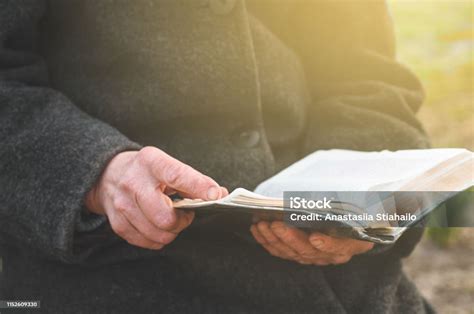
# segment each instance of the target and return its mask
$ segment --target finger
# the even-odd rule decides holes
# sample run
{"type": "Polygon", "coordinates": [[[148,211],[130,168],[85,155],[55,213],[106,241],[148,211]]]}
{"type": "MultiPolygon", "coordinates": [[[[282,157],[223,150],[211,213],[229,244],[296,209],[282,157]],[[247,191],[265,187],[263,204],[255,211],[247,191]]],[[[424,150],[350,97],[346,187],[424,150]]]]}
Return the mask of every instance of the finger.
{"type": "Polygon", "coordinates": [[[175,209],[176,213],[178,217],[178,221],[176,227],[170,230],[170,232],[177,234],[184,230],[185,229],[191,224],[194,219],[195,215],[194,211],[187,211],[175,209]]]}
{"type": "Polygon", "coordinates": [[[326,253],[337,254],[345,254],[347,249],[345,243],[346,239],[342,238],[337,238],[330,236],[318,232],[314,232],[310,235],[309,240],[312,246],[321,251],[326,253]]]}
{"type": "Polygon", "coordinates": [[[299,257],[294,260],[300,264],[305,265],[312,265],[314,264],[313,260],[305,258],[299,257]]]}
{"type": "Polygon", "coordinates": [[[258,230],[257,226],[255,224],[250,227],[250,231],[257,243],[258,243],[262,245],[266,245],[267,243],[265,239],[260,233],[258,230]]]}
{"type": "Polygon", "coordinates": [[[347,263],[351,258],[351,256],[345,255],[339,255],[334,254],[330,255],[322,255],[315,258],[309,259],[308,259],[312,265],[324,266],[331,265],[335,265],[347,263]]]}
{"type": "Polygon", "coordinates": [[[252,225],[250,229],[250,230],[256,241],[260,244],[273,256],[288,260],[294,260],[294,258],[285,255],[267,243],[265,239],[260,233],[256,225],[252,225]]]}
{"type": "Polygon", "coordinates": [[[266,244],[262,244],[263,248],[271,255],[275,257],[281,258],[287,260],[291,260],[293,259],[284,254],[277,249],[270,245],[266,244]]]}
{"type": "Polygon", "coordinates": [[[137,231],[143,236],[149,240],[158,243],[165,245],[171,243],[175,239],[177,234],[175,233],[159,229],[146,218],[141,210],[134,204],[130,204],[129,206],[119,209],[120,212],[137,231]]]}
{"type": "Polygon", "coordinates": [[[158,250],[163,248],[164,244],[157,243],[150,240],[141,235],[128,221],[125,217],[120,214],[115,213],[108,215],[109,221],[114,232],[130,244],[136,246],[148,249],[158,250]]]}
{"type": "Polygon", "coordinates": [[[309,265],[324,266],[332,264],[332,260],[331,259],[326,257],[308,258],[299,257],[295,260],[300,264],[305,265],[309,265]]]}
{"type": "Polygon", "coordinates": [[[350,255],[359,254],[368,250],[372,248],[373,244],[370,242],[362,241],[349,238],[338,238],[330,236],[320,233],[315,232],[310,235],[310,243],[316,248],[324,252],[329,253],[340,255],[350,255]]]}
{"type": "Polygon", "coordinates": [[[161,190],[148,187],[135,192],[133,200],[134,199],[136,205],[150,222],[160,230],[169,231],[174,230],[180,226],[179,218],[175,209],[173,208],[171,199],[166,195],[161,192],[161,190]]]}
{"type": "Polygon", "coordinates": [[[353,257],[350,255],[337,255],[339,256],[334,256],[330,259],[330,263],[334,265],[344,264],[345,263],[349,262],[349,260],[353,257]]]}
{"type": "Polygon", "coordinates": [[[374,243],[366,241],[351,239],[351,241],[356,241],[353,246],[353,252],[352,250],[353,255],[360,254],[364,253],[370,250],[374,247],[374,243]]]}
{"type": "Polygon", "coordinates": [[[323,266],[330,265],[332,260],[331,259],[330,257],[324,256],[317,256],[319,257],[311,258],[306,258],[300,257],[296,259],[297,262],[303,265],[310,265],[323,266]]]}
{"type": "Polygon", "coordinates": [[[213,180],[187,165],[172,157],[160,150],[152,148],[148,148],[146,149],[142,149],[141,154],[144,164],[150,167],[150,171],[158,181],[173,189],[191,196],[191,198],[199,198],[205,200],[215,200],[220,198],[222,192],[218,184],[213,180]]]}
{"type": "Polygon", "coordinates": [[[286,226],[283,222],[273,222],[271,228],[279,238],[298,253],[297,262],[304,265],[317,265],[321,266],[328,265],[334,262],[335,263],[343,262],[347,259],[334,254],[329,254],[318,250],[313,247],[309,241],[309,236],[304,232],[300,230],[286,226]]]}
{"type": "Polygon", "coordinates": [[[165,185],[163,193],[169,196],[176,194],[177,192],[176,190],[166,186],[165,185]]]}
{"type": "MultiPolygon", "coordinates": [[[[221,190],[221,194],[219,198],[222,198],[228,196],[229,192],[228,191],[225,187],[220,187],[221,190]]],[[[184,198],[195,198],[190,194],[188,194],[183,192],[179,192],[179,195],[184,198]]]]}
{"type": "Polygon", "coordinates": [[[273,222],[271,225],[271,229],[278,238],[302,257],[305,258],[312,258],[317,257],[319,251],[314,248],[311,244],[308,239],[308,235],[304,232],[295,228],[288,227],[285,223],[281,222],[273,222]]]}
{"type": "Polygon", "coordinates": [[[264,238],[266,242],[266,244],[276,249],[280,254],[289,258],[297,258],[297,253],[292,249],[281,241],[273,232],[270,227],[269,223],[265,221],[262,221],[257,224],[257,228],[260,233],[264,238]]]}
{"type": "Polygon", "coordinates": [[[326,266],[331,264],[331,260],[327,259],[319,258],[321,259],[315,259],[311,261],[312,266],[313,265],[322,266],[326,266]]]}
{"type": "Polygon", "coordinates": [[[282,257],[279,251],[269,245],[268,244],[264,237],[260,234],[256,225],[252,225],[250,228],[250,230],[256,241],[260,244],[272,255],[278,257],[284,258],[283,255],[282,257]]]}
{"type": "Polygon", "coordinates": [[[223,187],[219,187],[221,188],[221,197],[225,197],[225,196],[229,195],[229,193],[227,189],[228,188],[223,187]]]}

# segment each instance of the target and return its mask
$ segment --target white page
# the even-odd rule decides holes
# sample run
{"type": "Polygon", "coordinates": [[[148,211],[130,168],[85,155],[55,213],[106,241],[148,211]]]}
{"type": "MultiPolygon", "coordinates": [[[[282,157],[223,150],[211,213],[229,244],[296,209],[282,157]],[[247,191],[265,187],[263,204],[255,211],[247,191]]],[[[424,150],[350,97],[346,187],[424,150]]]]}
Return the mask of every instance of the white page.
{"type": "Polygon", "coordinates": [[[464,149],[425,149],[421,150],[411,150],[371,152],[363,152],[347,150],[334,150],[318,151],[311,154],[263,182],[254,191],[259,194],[274,197],[283,197],[283,191],[367,191],[377,185],[386,184],[395,183],[391,187],[399,186],[411,178],[415,177],[432,168],[441,162],[468,151],[464,149]]]}

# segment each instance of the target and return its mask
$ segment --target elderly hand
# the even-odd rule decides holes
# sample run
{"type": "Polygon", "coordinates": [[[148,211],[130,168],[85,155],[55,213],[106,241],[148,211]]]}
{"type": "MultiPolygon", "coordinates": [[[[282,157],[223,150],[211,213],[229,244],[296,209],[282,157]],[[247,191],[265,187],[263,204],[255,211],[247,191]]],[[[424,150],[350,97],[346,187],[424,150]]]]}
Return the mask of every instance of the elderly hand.
{"type": "Polygon", "coordinates": [[[86,205],[91,212],[106,215],[114,232],[131,244],[148,249],[160,249],[174,240],[181,231],[190,225],[194,217],[194,213],[174,209],[171,200],[167,194],[177,192],[186,197],[207,200],[215,200],[228,194],[227,190],[219,186],[215,181],[154,147],[145,147],[139,151],[121,152],[110,161],[97,184],[88,194],[86,200],[86,205]]]}
{"type": "Polygon", "coordinates": [[[287,226],[284,222],[279,221],[273,222],[261,221],[251,226],[250,230],[256,241],[264,247],[268,252],[274,256],[304,264],[311,265],[319,265],[340,264],[348,262],[354,255],[360,254],[372,249],[374,244],[370,242],[356,240],[348,238],[337,238],[316,232],[308,234],[298,229],[287,226]]]}

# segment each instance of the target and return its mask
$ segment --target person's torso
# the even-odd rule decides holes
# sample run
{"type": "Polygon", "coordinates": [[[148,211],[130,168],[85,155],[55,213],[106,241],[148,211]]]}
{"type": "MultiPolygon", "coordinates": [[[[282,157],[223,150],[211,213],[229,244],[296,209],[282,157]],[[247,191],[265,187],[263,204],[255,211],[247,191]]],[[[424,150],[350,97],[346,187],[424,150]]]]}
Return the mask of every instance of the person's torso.
{"type": "Polygon", "coordinates": [[[244,0],[178,1],[174,0],[138,1],[115,0],[99,1],[88,0],[74,1],[51,0],[42,29],[42,51],[48,63],[52,85],[66,94],[73,102],[87,113],[116,127],[130,138],[144,145],[154,145],[205,173],[230,188],[241,186],[251,188],[297,157],[297,142],[304,128],[305,105],[308,101],[302,68],[295,54],[248,12],[244,0]]]}

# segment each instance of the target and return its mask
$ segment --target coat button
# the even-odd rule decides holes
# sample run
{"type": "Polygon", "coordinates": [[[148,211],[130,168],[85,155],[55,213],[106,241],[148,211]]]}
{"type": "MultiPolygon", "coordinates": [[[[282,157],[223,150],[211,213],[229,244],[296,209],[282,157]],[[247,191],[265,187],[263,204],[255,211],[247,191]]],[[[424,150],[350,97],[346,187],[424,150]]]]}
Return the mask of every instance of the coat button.
{"type": "Polygon", "coordinates": [[[259,131],[250,130],[248,131],[244,131],[238,134],[237,138],[236,139],[237,144],[241,147],[248,148],[252,148],[258,145],[261,137],[259,131]]]}
{"type": "Polygon", "coordinates": [[[212,11],[216,14],[221,15],[227,14],[231,12],[236,2],[236,0],[209,0],[210,7],[212,11]]]}

